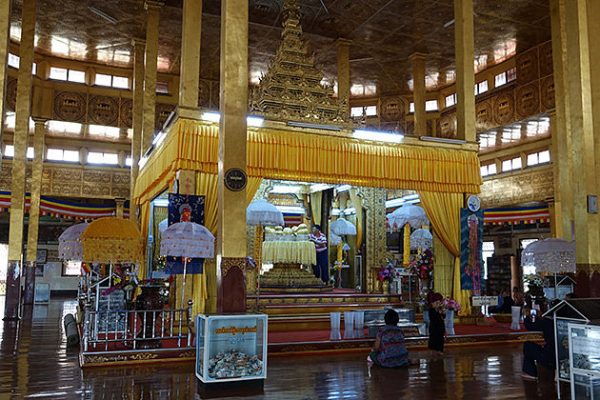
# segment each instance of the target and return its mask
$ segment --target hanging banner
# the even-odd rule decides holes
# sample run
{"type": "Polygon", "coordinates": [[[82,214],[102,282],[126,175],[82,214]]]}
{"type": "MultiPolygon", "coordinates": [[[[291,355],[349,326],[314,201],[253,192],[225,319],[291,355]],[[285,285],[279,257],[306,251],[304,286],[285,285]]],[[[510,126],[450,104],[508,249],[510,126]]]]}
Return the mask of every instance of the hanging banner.
{"type": "MultiPolygon", "coordinates": [[[[168,198],[168,226],[180,222],[192,222],[203,225],[204,223],[204,214],[205,200],[204,196],[188,195],[184,195],[169,193],[168,198]]],[[[168,274],[183,274],[184,261],[182,257],[167,257],[165,271],[168,274]]],[[[197,258],[188,259],[187,268],[187,274],[198,274],[203,273],[203,259],[197,258]]]]}
{"type": "Polygon", "coordinates": [[[483,272],[482,263],[483,223],[484,211],[473,212],[465,208],[461,210],[460,216],[461,218],[461,250],[460,259],[461,265],[460,269],[461,275],[461,290],[471,290],[475,296],[481,295],[481,283],[483,272]]]}

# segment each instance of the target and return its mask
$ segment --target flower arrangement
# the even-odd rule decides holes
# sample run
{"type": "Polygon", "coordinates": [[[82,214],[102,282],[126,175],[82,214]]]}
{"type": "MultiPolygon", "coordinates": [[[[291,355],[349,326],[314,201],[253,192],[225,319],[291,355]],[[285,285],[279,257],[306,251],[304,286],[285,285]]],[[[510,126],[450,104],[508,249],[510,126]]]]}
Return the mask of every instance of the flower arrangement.
{"type": "Polygon", "coordinates": [[[443,304],[445,309],[448,310],[452,310],[456,312],[459,312],[461,308],[460,304],[455,300],[451,298],[447,297],[444,300],[443,304]]]}
{"type": "Polygon", "coordinates": [[[429,249],[425,249],[425,250],[413,257],[412,258],[409,265],[409,269],[421,279],[430,279],[433,271],[433,252],[429,249]]]}
{"type": "Polygon", "coordinates": [[[379,271],[377,277],[380,282],[384,282],[385,281],[391,282],[396,276],[396,271],[394,267],[390,264],[384,266],[382,266],[379,271]]]}
{"type": "Polygon", "coordinates": [[[524,280],[528,287],[528,293],[533,297],[544,297],[544,293],[543,289],[544,283],[543,279],[541,276],[534,274],[524,276],[524,280]]]}

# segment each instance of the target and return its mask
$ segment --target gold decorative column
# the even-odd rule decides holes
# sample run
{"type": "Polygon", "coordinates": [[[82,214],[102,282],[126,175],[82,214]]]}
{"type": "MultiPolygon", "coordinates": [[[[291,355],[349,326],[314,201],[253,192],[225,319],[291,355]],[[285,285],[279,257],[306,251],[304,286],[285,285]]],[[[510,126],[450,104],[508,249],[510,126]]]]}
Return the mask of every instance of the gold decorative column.
{"type": "Polygon", "coordinates": [[[218,302],[217,307],[219,312],[245,312],[245,292],[244,273],[246,261],[246,186],[247,180],[246,171],[246,138],[247,132],[246,117],[248,106],[248,0],[222,0],[221,6],[220,109],[221,114],[219,134],[218,197],[217,281],[218,285],[218,302]]]}
{"type": "Polygon", "coordinates": [[[366,210],[366,234],[365,238],[366,250],[366,262],[364,265],[363,280],[363,292],[370,293],[375,293],[377,289],[377,276],[378,272],[386,253],[386,233],[385,229],[386,221],[386,209],[385,207],[386,193],[385,189],[367,188],[365,187],[360,189],[363,199],[363,205],[366,210]]]}
{"type": "MultiPolygon", "coordinates": [[[[3,39],[0,39],[0,126],[4,126],[3,119],[5,112],[5,104],[7,80],[7,63],[9,39],[11,8],[12,1],[2,1],[0,4],[0,37],[3,39]]],[[[2,142],[1,139],[2,132],[0,129],[0,143],[2,142]]]]}
{"type": "Polygon", "coordinates": [[[474,34],[473,11],[473,0],[454,0],[455,32],[456,78],[456,85],[457,103],[456,107],[457,125],[457,138],[472,142],[476,142],[475,120],[476,122],[474,86],[475,82],[474,75],[474,34]]]}
{"type": "Polygon", "coordinates": [[[200,70],[201,25],[202,19],[202,0],[183,0],[182,42],[181,47],[179,98],[179,108],[196,110],[198,106],[199,80],[200,70]]]}
{"type": "Polygon", "coordinates": [[[8,262],[6,290],[5,320],[15,320],[20,318],[20,298],[21,294],[20,285],[22,262],[25,187],[26,163],[26,154],[28,142],[32,83],[33,50],[36,13],[36,0],[24,0],[22,6],[22,26],[21,41],[19,50],[20,60],[20,67],[18,75],[16,106],[16,119],[13,143],[14,147],[14,154],[12,166],[11,203],[10,213],[8,262]]]}
{"type": "Polygon", "coordinates": [[[157,65],[158,53],[158,37],[160,10],[164,3],[163,1],[153,0],[146,0],[145,7],[147,11],[146,30],[145,65],[144,84],[143,119],[143,125],[141,154],[145,153],[151,145],[155,130],[156,98],[157,65]]]}
{"type": "Polygon", "coordinates": [[[35,280],[35,268],[37,255],[39,224],[39,218],[43,165],[43,161],[45,152],[44,145],[47,119],[34,117],[35,126],[34,135],[34,158],[32,162],[32,166],[30,203],[28,223],[26,263],[24,270],[25,279],[24,304],[34,304],[35,280]]]}
{"type": "MultiPolygon", "coordinates": [[[[559,176],[561,202],[565,200],[564,196],[572,192],[572,201],[576,250],[576,259],[579,285],[577,290],[590,286],[582,281],[600,268],[600,253],[596,250],[600,244],[599,219],[598,214],[588,211],[588,196],[597,196],[599,179],[596,174],[597,154],[596,148],[599,144],[599,133],[595,131],[595,121],[593,100],[598,97],[598,92],[592,93],[592,70],[597,67],[592,64],[592,57],[597,60],[599,43],[590,35],[597,31],[595,27],[598,7],[585,0],[551,0],[551,11],[553,51],[555,75],[557,135],[558,147],[565,142],[571,146],[563,146],[571,150],[568,176],[559,176]]],[[[558,149],[559,175],[568,157],[558,149]]],[[[589,297],[590,293],[579,292],[580,295],[589,297]]]]}
{"type": "Polygon", "coordinates": [[[351,41],[346,39],[337,39],[337,56],[338,92],[338,97],[348,116],[350,115],[350,104],[349,106],[351,81],[350,72],[350,47],[351,41]]]}
{"type": "Polygon", "coordinates": [[[426,90],[425,83],[425,60],[426,55],[421,53],[413,53],[410,58],[412,64],[413,78],[413,92],[414,114],[414,132],[416,136],[420,136],[427,135],[426,111],[425,102],[426,102],[425,95],[426,90]]]}
{"type": "MultiPolygon", "coordinates": [[[[139,161],[141,157],[142,146],[141,142],[143,126],[143,110],[144,88],[144,63],[145,41],[138,39],[134,39],[132,43],[134,50],[133,93],[133,102],[132,125],[133,133],[131,141],[131,157],[132,161],[130,173],[130,201],[132,201],[136,182],[139,171],[139,161]]],[[[134,221],[136,218],[132,202],[130,205],[130,213],[129,218],[134,221]]]]}

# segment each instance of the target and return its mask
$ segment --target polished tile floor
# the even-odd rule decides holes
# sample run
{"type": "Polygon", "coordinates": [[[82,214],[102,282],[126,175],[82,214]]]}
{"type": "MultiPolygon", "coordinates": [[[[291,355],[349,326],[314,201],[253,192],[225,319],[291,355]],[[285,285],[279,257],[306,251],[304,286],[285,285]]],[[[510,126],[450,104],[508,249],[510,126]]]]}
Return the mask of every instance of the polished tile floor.
{"type": "MultiPolygon", "coordinates": [[[[413,357],[421,359],[419,365],[408,369],[394,370],[373,369],[369,378],[364,354],[328,355],[297,357],[273,357],[269,359],[268,376],[262,393],[228,398],[265,399],[445,399],[528,399],[541,398],[548,400],[556,397],[551,380],[541,383],[522,382],[520,378],[521,346],[468,347],[449,350],[443,359],[431,360],[427,353],[415,353],[413,357]]],[[[0,399],[198,399],[196,381],[191,364],[99,369],[80,371],[76,351],[67,349],[61,319],[75,308],[75,302],[54,300],[48,306],[36,306],[27,310],[25,318],[17,325],[13,323],[0,323],[0,399]]],[[[3,302],[0,297],[0,311],[3,302]]]]}

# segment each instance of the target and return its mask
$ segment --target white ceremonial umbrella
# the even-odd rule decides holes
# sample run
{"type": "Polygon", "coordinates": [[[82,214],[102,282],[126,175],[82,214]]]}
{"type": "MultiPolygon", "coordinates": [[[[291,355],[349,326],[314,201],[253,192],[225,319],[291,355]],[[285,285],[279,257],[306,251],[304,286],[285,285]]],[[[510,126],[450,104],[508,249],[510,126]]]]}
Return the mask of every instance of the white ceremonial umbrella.
{"type": "Polygon", "coordinates": [[[433,237],[430,231],[426,229],[419,228],[412,233],[410,237],[410,245],[411,249],[430,249],[433,245],[433,237]]]}
{"type": "Polygon", "coordinates": [[[67,261],[83,261],[83,247],[80,239],[81,235],[87,228],[89,224],[87,223],[81,223],[79,224],[73,225],[66,229],[60,236],[58,240],[59,241],[58,250],[60,259],[67,261]]]}
{"type": "Polygon", "coordinates": [[[272,204],[263,199],[252,201],[247,208],[246,213],[247,224],[255,226],[283,226],[284,222],[283,213],[272,204]]]}
{"type": "Polygon", "coordinates": [[[330,232],[330,237],[329,242],[331,246],[337,246],[342,243],[342,237],[332,232],[330,232]]]}
{"type": "Polygon", "coordinates": [[[330,231],[339,236],[348,235],[356,235],[357,233],[356,226],[342,217],[340,217],[336,220],[330,223],[330,231]]]}
{"type": "Polygon", "coordinates": [[[278,208],[264,199],[259,199],[251,202],[248,206],[246,212],[247,225],[256,226],[256,233],[255,233],[257,245],[255,247],[255,256],[257,265],[258,265],[256,281],[257,295],[257,307],[259,307],[260,293],[260,275],[262,267],[262,254],[263,226],[282,226],[285,224],[283,214],[278,208]]]}
{"type": "Polygon", "coordinates": [[[202,225],[191,222],[180,222],[171,225],[163,231],[160,246],[160,253],[165,256],[180,257],[184,258],[182,298],[181,304],[183,305],[184,300],[187,266],[187,258],[214,258],[214,247],[215,237],[207,228],[202,225]]]}
{"type": "Polygon", "coordinates": [[[521,257],[522,266],[535,266],[536,272],[554,273],[555,287],[555,298],[557,294],[556,277],[557,273],[565,273],[569,272],[574,273],[576,270],[575,247],[575,241],[568,241],[556,238],[549,238],[536,241],[528,245],[523,251],[521,257]]]}
{"type": "Polygon", "coordinates": [[[425,211],[422,207],[410,204],[406,204],[398,208],[391,213],[387,215],[391,229],[399,229],[408,224],[413,228],[416,229],[420,228],[425,225],[429,225],[429,221],[426,215],[425,211]]]}

